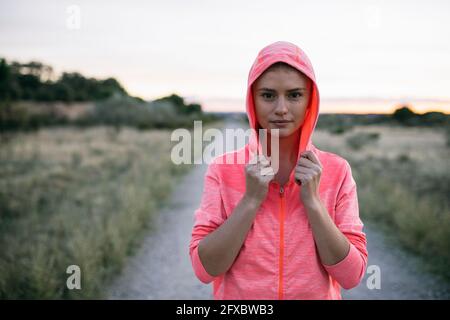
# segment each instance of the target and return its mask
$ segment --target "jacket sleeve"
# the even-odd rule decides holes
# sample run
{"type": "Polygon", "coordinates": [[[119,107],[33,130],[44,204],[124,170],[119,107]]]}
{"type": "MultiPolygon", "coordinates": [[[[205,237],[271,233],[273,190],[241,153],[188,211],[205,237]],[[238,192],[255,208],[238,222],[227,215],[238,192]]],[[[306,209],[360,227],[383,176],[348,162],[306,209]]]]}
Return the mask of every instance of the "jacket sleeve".
{"type": "Polygon", "coordinates": [[[201,240],[221,225],[225,221],[226,217],[220,192],[220,188],[219,179],[217,175],[217,166],[214,162],[209,165],[204,178],[204,187],[200,205],[194,214],[194,223],[189,248],[190,257],[194,272],[199,280],[204,283],[210,283],[214,278],[205,269],[198,253],[198,246],[201,240]]]}
{"type": "Polygon", "coordinates": [[[349,163],[345,159],[345,174],[343,182],[338,193],[335,211],[335,223],[340,230],[347,238],[350,244],[350,248],[345,258],[336,264],[332,265],[324,265],[324,267],[332,278],[333,278],[345,289],[350,289],[358,285],[363,277],[366,269],[368,256],[366,245],[366,236],[363,230],[363,224],[359,216],[359,209],[357,193],[357,187],[351,171],[349,163]]]}

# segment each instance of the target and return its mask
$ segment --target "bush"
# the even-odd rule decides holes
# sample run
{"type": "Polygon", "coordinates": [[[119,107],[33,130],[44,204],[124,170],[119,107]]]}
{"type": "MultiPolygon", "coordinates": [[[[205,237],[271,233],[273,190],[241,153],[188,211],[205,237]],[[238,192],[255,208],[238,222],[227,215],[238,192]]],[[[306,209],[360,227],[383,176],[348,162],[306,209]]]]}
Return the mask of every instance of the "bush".
{"type": "Polygon", "coordinates": [[[379,138],[379,133],[370,133],[360,132],[352,135],[346,139],[347,144],[354,150],[359,150],[365,146],[371,144],[373,144],[377,142],[379,138]]]}
{"type": "Polygon", "coordinates": [[[119,95],[113,95],[112,97],[95,103],[92,109],[90,104],[85,108],[79,108],[80,112],[76,117],[71,117],[69,111],[71,105],[67,104],[64,108],[60,108],[52,103],[40,104],[29,102],[8,102],[0,103],[0,123],[2,132],[24,130],[34,130],[46,126],[71,124],[82,127],[101,125],[107,125],[119,128],[122,127],[132,127],[140,129],[165,128],[192,128],[194,120],[201,120],[205,123],[218,120],[218,116],[209,113],[197,112],[201,109],[200,105],[194,104],[185,107],[195,111],[189,111],[182,113],[175,107],[171,101],[147,102],[131,97],[119,95]]]}
{"type": "Polygon", "coordinates": [[[36,130],[44,126],[59,125],[65,124],[69,121],[62,116],[53,111],[45,113],[33,112],[27,107],[25,105],[18,103],[5,102],[0,104],[0,132],[3,133],[10,131],[16,131],[23,130],[21,131],[36,130]]]}
{"type": "Polygon", "coordinates": [[[330,133],[340,135],[344,134],[347,131],[352,129],[352,126],[348,125],[336,125],[335,127],[331,126],[328,130],[330,133]]]}
{"type": "Polygon", "coordinates": [[[182,115],[176,112],[176,108],[169,102],[161,102],[143,103],[131,98],[123,97],[114,97],[104,101],[97,102],[93,111],[87,114],[76,123],[83,125],[110,125],[116,127],[128,126],[140,129],[165,128],[192,127],[194,120],[202,120],[202,114],[193,113],[182,115]]]}

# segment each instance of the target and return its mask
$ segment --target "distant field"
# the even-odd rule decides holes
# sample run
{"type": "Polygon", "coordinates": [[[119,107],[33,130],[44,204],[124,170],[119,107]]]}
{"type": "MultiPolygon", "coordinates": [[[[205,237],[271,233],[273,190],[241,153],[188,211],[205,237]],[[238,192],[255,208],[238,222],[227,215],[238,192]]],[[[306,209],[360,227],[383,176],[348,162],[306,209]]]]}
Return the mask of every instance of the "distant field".
{"type": "Polygon", "coordinates": [[[358,126],[341,134],[331,134],[327,131],[317,130],[313,138],[315,145],[320,149],[337,153],[350,161],[358,188],[360,211],[362,218],[375,223],[393,239],[393,246],[399,243],[407,249],[423,257],[427,269],[438,273],[450,282],[450,161],[450,151],[445,130],[437,128],[415,128],[380,126],[358,126]]]}
{"type": "Polygon", "coordinates": [[[171,130],[157,130],[141,131],[133,129],[118,130],[107,127],[96,127],[85,130],[64,128],[45,129],[34,133],[16,133],[7,141],[2,141],[0,152],[0,298],[93,298],[101,296],[102,286],[108,278],[116,274],[123,264],[127,255],[132,252],[146,227],[151,227],[151,216],[168,196],[174,179],[189,168],[188,166],[174,166],[170,160],[171,143],[170,138],[171,130]],[[67,290],[66,285],[66,267],[73,264],[78,265],[82,273],[82,290],[67,290]]]}

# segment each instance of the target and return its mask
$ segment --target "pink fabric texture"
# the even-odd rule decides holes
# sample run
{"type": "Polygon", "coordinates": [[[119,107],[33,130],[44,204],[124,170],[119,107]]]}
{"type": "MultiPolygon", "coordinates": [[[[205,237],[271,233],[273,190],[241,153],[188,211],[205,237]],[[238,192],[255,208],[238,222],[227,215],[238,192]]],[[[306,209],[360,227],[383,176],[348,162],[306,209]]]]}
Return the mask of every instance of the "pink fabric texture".
{"type": "Polygon", "coordinates": [[[251,90],[252,84],[269,66],[278,61],[284,62],[301,71],[312,80],[313,85],[311,98],[301,130],[299,153],[309,149],[316,154],[323,166],[319,190],[320,198],[336,225],[350,242],[350,250],[343,260],[334,265],[328,266],[322,263],[319,256],[305,209],[299,197],[301,187],[294,182],[294,170],[291,174],[289,182],[284,186],[283,197],[280,193],[280,185],[273,180],[269,185],[269,192],[257,213],[253,224],[239,253],[230,269],[216,278],[206,272],[198,253],[198,245],[202,239],[217,228],[230,216],[245,192],[245,164],[249,162],[250,157],[260,146],[257,135],[253,133],[249,143],[244,148],[216,157],[208,167],[204,180],[204,188],[200,205],[194,214],[194,222],[189,249],[193,270],[200,281],[204,283],[213,283],[213,294],[215,299],[341,299],[341,288],[350,289],[359,284],[365,272],[367,260],[366,238],[359,215],[356,183],[353,178],[350,165],[345,159],[335,154],[320,150],[312,144],[311,138],[319,116],[319,94],[312,65],[305,53],[295,45],[289,42],[279,41],[264,48],[260,51],[249,73],[246,106],[250,127],[256,129],[256,119],[251,90]],[[237,160],[245,158],[245,163],[237,160]],[[230,163],[230,159],[235,159],[234,163],[230,163]]]}

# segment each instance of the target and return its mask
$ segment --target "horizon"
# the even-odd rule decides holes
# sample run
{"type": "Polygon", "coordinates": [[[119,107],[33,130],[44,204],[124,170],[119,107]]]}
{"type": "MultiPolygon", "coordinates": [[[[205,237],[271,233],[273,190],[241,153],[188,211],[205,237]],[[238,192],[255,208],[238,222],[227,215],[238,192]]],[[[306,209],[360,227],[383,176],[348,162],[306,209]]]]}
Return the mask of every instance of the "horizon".
{"type": "Polygon", "coordinates": [[[205,111],[245,111],[246,84],[248,72],[259,50],[264,46],[278,40],[290,41],[298,45],[306,52],[313,64],[321,97],[321,113],[391,113],[399,104],[409,104],[418,114],[434,110],[450,114],[450,42],[450,2],[437,0],[426,3],[406,1],[389,2],[348,0],[338,4],[324,1],[308,3],[287,0],[274,7],[267,1],[241,3],[235,0],[227,4],[195,1],[189,3],[173,0],[163,3],[150,3],[137,1],[121,2],[56,1],[44,0],[31,4],[24,0],[10,1],[0,3],[0,56],[10,61],[28,62],[34,60],[53,67],[55,72],[78,72],[87,77],[103,78],[112,77],[118,80],[130,95],[152,100],[175,93],[189,100],[201,103],[205,111]],[[307,13],[298,20],[295,10],[307,13]],[[253,31],[256,25],[259,32],[253,31]]]}
{"type": "MultiPolygon", "coordinates": [[[[416,113],[421,114],[435,111],[450,114],[450,100],[437,99],[391,98],[325,98],[320,100],[320,113],[341,114],[391,114],[400,107],[406,106],[416,113]],[[361,111],[361,105],[365,108],[361,111]]],[[[203,110],[209,112],[245,112],[245,99],[207,99],[202,104],[203,110]]],[[[188,99],[189,102],[198,102],[198,100],[194,100],[188,99]]]]}

